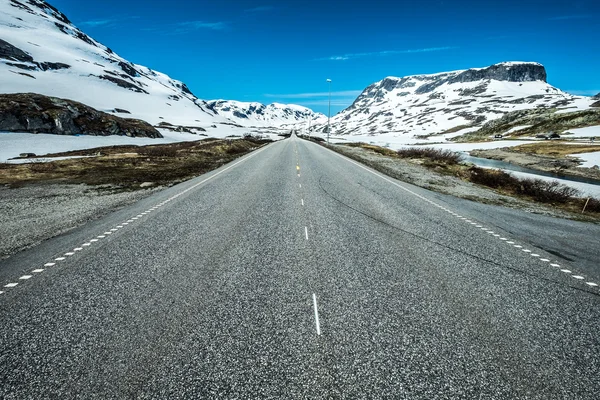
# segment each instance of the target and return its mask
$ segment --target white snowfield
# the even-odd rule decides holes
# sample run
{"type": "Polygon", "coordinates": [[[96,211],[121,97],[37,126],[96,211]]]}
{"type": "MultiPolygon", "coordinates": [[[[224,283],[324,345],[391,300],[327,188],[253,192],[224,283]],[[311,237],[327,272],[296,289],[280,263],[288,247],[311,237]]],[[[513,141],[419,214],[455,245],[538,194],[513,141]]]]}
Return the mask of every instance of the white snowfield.
{"type": "MultiPolygon", "coordinates": [[[[249,126],[249,120],[228,115],[222,116],[217,114],[207,106],[206,102],[195,97],[182,82],[143,66],[130,63],[78,29],[61,13],[42,1],[14,2],[2,0],[0,4],[0,38],[31,56],[34,62],[16,61],[0,59],[0,93],[36,93],[78,101],[101,111],[109,112],[122,117],[142,119],[154,125],[164,121],[176,125],[206,127],[216,124],[235,124],[249,126]],[[51,69],[44,71],[34,63],[64,63],[68,68],[51,69]],[[115,108],[131,113],[115,112],[115,108]]],[[[266,113],[273,111],[274,115],[263,120],[261,126],[275,126],[285,123],[298,122],[295,112],[310,115],[313,111],[297,106],[285,106],[277,104],[267,107],[266,113]]]]}
{"type": "Polygon", "coordinates": [[[575,157],[581,159],[582,163],[583,164],[579,167],[584,167],[591,168],[595,166],[596,166],[600,167],[600,151],[596,152],[586,153],[572,154],[571,157],[575,157]]]}
{"type": "MultiPolygon", "coordinates": [[[[158,129],[165,138],[136,138],[115,135],[107,136],[97,136],[81,135],[77,136],[65,135],[23,133],[13,132],[0,132],[0,162],[20,163],[24,161],[9,160],[16,157],[23,153],[33,153],[40,157],[49,154],[108,146],[131,145],[141,146],[200,140],[206,137],[195,134],[174,132],[162,129],[158,129]]],[[[213,137],[223,137],[230,136],[241,137],[245,134],[253,133],[246,128],[237,128],[229,127],[225,128],[209,129],[206,133],[213,137]]],[[[261,132],[261,136],[274,140],[281,140],[276,131],[272,133],[261,132]]],[[[52,158],[41,161],[53,161],[61,158],[52,158]]],[[[39,161],[39,159],[30,159],[29,163],[33,160],[39,161]]]]}
{"type": "Polygon", "coordinates": [[[589,127],[570,129],[561,135],[565,138],[593,138],[600,141],[600,126],[593,126],[589,127]]]}

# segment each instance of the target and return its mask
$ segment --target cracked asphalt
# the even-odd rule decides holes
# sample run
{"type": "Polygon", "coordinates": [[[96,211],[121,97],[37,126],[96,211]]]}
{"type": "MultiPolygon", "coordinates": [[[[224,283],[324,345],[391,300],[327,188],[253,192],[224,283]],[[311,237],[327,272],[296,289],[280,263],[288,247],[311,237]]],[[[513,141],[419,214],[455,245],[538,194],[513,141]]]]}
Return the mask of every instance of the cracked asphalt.
{"type": "Polygon", "coordinates": [[[7,399],[197,399],[340,398],[453,399],[597,399],[600,388],[600,301],[597,239],[600,229],[595,225],[552,219],[439,195],[384,176],[313,143],[293,137],[268,146],[215,171],[153,195],[133,205],[0,262],[0,398],[7,399]],[[569,235],[578,239],[577,252],[568,249],[569,235]]]}

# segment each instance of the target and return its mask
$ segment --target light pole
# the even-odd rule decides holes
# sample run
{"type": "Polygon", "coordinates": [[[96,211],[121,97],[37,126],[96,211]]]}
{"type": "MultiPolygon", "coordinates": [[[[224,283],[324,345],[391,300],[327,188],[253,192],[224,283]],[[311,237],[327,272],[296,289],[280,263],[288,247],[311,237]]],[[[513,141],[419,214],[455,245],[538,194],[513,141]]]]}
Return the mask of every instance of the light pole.
{"type": "Polygon", "coordinates": [[[329,145],[330,129],[330,124],[331,104],[331,84],[332,80],[331,79],[327,79],[327,81],[329,85],[329,92],[328,111],[328,116],[327,135],[327,142],[329,145]]]}

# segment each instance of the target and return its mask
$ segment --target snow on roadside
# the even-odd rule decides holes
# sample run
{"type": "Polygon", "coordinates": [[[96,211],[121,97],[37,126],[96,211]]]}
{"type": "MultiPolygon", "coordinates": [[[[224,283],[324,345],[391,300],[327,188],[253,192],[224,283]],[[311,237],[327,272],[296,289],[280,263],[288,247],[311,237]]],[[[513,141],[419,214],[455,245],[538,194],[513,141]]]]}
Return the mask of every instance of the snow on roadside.
{"type": "Polygon", "coordinates": [[[600,125],[596,126],[593,126],[581,128],[570,129],[561,135],[565,138],[571,138],[580,137],[585,138],[592,137],[596,137],[600,140],[600,125]],[[571,132],[573,134],[567,134],[571,132]]]}
{"type": "Polygon", "coordinates": [[[600,166],[600,151],[596,152],[586,153],[573,154],[569,156],[571,157],[575,157],[581,159],[584,163],[578,167],[585,167],[590,168],[596,166],[600,166]]]}

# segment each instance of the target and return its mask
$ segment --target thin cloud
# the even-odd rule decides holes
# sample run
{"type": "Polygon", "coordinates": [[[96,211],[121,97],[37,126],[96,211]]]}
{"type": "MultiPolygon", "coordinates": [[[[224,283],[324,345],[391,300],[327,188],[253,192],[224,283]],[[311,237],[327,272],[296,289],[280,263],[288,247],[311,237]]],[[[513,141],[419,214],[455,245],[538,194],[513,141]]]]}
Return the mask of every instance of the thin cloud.
{"type": "Polygon", "coordinates": [[[246,13],[254,13],[267,12],[271,11],[275,9],[275,7],[271,6],[259,6],[257,7],[256,7],[248,9],[245,10],[246,13]]]}
{"type": "Polygon", "coordinates": [[[396,55],[403,54],[410,54],[425,53],[451,50],[456,49],[459,47],[451,46],[446,46],[442,47],[434,47],[415,49],[397,50],[393,50],[374,52],[354,53],[339,55],[316,59],[318,61],[343,61],[351,59],[360,58],[382,56],[396,55]]]}
{"type": "Polygon", "coordinates": [[[97,27],[102,26],[111,25],[115,24],[118,20],[114,19],[106,19],[102,20],[95,20],[85,21],[78,24],[82,26],[97,27]]]}
{"type": "Polygon", "coordinates": [[[589,15],[566,15],[564,16],[557,16],[548,18],[548,20],[553,21],[571,20],[584,19],[588,19],[593,17],[589,15]]]}
{"type": "Polygon", "coordinates": [[[217,22],[195,21],[186,21],[175,24],[175,33],[186,33],[191,31],[204,30],[224,30],[228,28],[228,24],[224,22],[217,22]]]}
{"type": "MultiPolygon", "coordinates": [[[[270,98],[293,99],[309,99],[329,96],[329,92],[317,92],[313,93],[308,93],[286,94],[266,94],[263,96],[270,98]]],[[[354,98],[361,94],[363,90],[350,90],[346,91],[341,91],[331,92],[331,97],[352,97],[354,98]]]]}
{"type": "Polygon", "coordinates": [[[90,20],[81,22],[77,25],[91,27],[93,28],[96,27],[112,27],[129,20],[142,18],[138,16],[126,16],[128,17],[114,16],[116,17],[105,18],[107,19],[90,20]]]}
{"type": "Polygon", "coordinates": [[[600,94],[600,89],[596,89],[592,90],[564,90],[568,93],[579,96],[595,96],[596,94],[600,94]]]}

